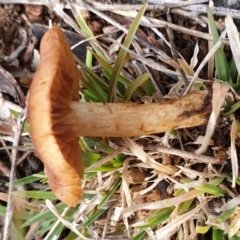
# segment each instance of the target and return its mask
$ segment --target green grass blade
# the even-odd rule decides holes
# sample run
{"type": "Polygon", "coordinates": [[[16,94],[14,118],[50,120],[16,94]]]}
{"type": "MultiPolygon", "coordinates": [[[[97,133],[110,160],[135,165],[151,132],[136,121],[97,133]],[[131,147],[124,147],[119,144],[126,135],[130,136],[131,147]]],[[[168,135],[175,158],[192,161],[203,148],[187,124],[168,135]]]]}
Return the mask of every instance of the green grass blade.
{"type": "Polygon", "coordinates": [[[236,66],[236,64],[233,57],[231,61],[229,64],[229,68],[231,77],[233,81],[236,82],[234,81],[237,77],[238,73],[236,66]]]}
{"type": "Polygon", "coordinates": [[[42,177],[38,177],[31,175],[32,176],[28,176],[15,181],[15,186],[23,185],[31,183],[38,181],[42,179],[42,177]]]}
{"type": "Polygon", "coordinates": [[[238,74],[236,78],[235,90],[238,91],[240,88],[240,75],[238,74]]]}
{"type": "Polygon", "coordinates": [[[161,209],[156,213],[152,216],[148,218],[147,218],[146,222],[148,223],[140,226],[137,226],[138,229],[144,229],[152,227],[154,227],[159,224],[160,224],[169,218],[171,214],[174,209],[174,207],[167,207],[169,208],[165,208],[161,209]]]}
{"type": "Polygon", "coordinates": [[[92,99],[96,99],[98,101],[102,102],[106,102],[107,96],[106,92],[102,89],[98,83],[95,82],[97,82],[96,79],[93,78],[87,74],[84,73],[85,69],[81,69],[80,71],[82,83],[83,82],[87,88],[87,92],[91,93],[88,96],[92,99]],[[92,96],[90,95],[92,94],[92,96]]]}
{"type": "MultiPolygon", "coordinates": [[[[32,214],[26,211],[16,210],[13,213],[13,218],[16,219],[26,220],[30,218],[31,216],[32,218],[32,214]]],[[[0,206],[0,216],[6,216],[6,207],[1,205],[0,206]]]]}
{"type": "Polygon", "coordinates": [[[103,55],[96,46],[101,46],[101,45],[98,41],[94,36],[94,35],[88,26],[83,17],[80,11],[76,12],[78,11],[70,4],[70,7],[73,14],[76,20],[76,21],[81,29],[86,35],[88,38],[92,38],[91,39],[90,43],[93,48],[97,54],[103,56],[101,57],[105,57],[103,55]],[[93,42],[95,43],[91,43],[91,41],[93,42]]]}
{"type": "Polygon", "coordinates": [[[235,208],[231,208],[233,209],[229,209],[225,211],[224,211],[216,218],[217,222],[221,223],[222,222],[226,221],[235,210],[235,208]]]}
{"type": "MultiPolygon", "coordinates": [[[[95,36],[94,35],[88,26],[83,17],[81,13],[81,11],[76,12],[78,11],[71,5],[70,6],[70,7],[75,18],[78,24],[81,29],[87,36],[87,37],[91,38],[95,36]]],[[[98,43],[96,39],[93,40],[96,41],[98,43]]]]}
{"type": "Polygon", "coordinates": [[[224,239],[223,236],[223,231],[219,229],[215,228],[213,228],[212,233],[212,240],[217,240],[224,239]]]}
{"type": "Polygon", "coordinates": [[[83,152],[82,154],[82,158],[84,165],[84,167],[89,167],[97,162],[101,157],[99,154],[88,152],[83,152]]]}
{"type": "Polygon", "coordinates": [[[140,231],[136,236],[131,239],[132,240],[140,240],[144,239],[144,238],[146,234],[146,232],[144,231],[140,231]]]}
{"type": "Polygon", "coordinates": [[[57,199],[53,193],[49,191],[15,191],[11,193],[15,196],[16,196],[32,198],[39,199],[48,199],[53,200],[57,199]]]}
{"type": "MultiPolygon", "coordinates": [[[[225,174],[225,176],[229,182],[232,182],[232,174],[225,174]]],[[[236,180],[236,182],[240,187],[240,179],[239,176],[236,180]]]]}
{"type": "Polygon", "coordinates": [[[212,226],[196,226],[196,229],[197,233],[204,234],[208,232],[211,227],[212,226]]]}
{"type": "Polygon", "coordinates": [[[57,219],[55,221],[51,221],[51,222],[46,221],[42,222],[41,226],[40,227],[37,232],[38,236],[40,234],[47,233],[52,229],[57,219]]]}
{"type": "Polygon", "coordinates": [[[124,100],[128,102],[131,98],[133,94],[136,90],[139,87],[147,81],[150,77],[151,76],[150,73],[144,73],[144,74],[135,79],[130,85],[127,89],[127,90],[123,98],[124,100]]]}
{"type": "Polygon", "coordinates": [[[6,214],[6,207],[1,205],[0,206],[0,216],[5,216],[6,214]]]}
{"type": "MultiPolygon", "coordinates": [[[[230,72],[226,58],[225,54],[222,48],[219,48],[215,53],[215,65],[218,79],[223,81],[227,82],[232,85],[232,79],[230,73],[230,72]]],[[[209,23],[209,25],[211,29],[212,34],[214,43],[215,43],[219,40],[219,36],[218,31],[215,24],[214,18],[211,11],[209,7],[207,7],[207,11],[209,23]]]]}
{"type": "MultiPolygon", "coordinates": [[[[109,77],[110,76],[112,75],[113,67],[109,64],[102,58],[99,56],[95,54],[96,55],[94,55],[98,62],[103,68],[103,69],[109,73],[109,77]]],[[[131,81],[121,75],[119,75],[118,80],[118,81],[122,83],[128,88],[131,83],[131,81]]],[[[136,89],[136,93],[139,97],[143,97],[144,95],[144,94],[140,89],[136,89]]]]}
{"type": "Polygon", "coordinates": [[[100,87],[106,91],[108,91],[109,86],[108,85],[107,83],[106,83],[96,74],[81,61],[77,56],[73,55],[75,61],[83,68],[85,72],[91,76],[94,80],[100,87]]]}
{"type": "Polygon", "coordinates": [[[104,196],[102,200],[98,205],[98,209],[101,209],[108,201],[115,192],[116,190],[120,185],[122,181],[122,180],[120,177],[114,184],[110,191],[104,196]]]}
{"type": "Polygon", "coordinates": [[[120,167],[113,166],[113,164],[111,163],[107,163],[103,165],[92,170],[95,172],[99,171],[102,172],[106,172],[113,171],[119,168],[120,167]]]}
{"type": "Polygon", "coordinates": [[[90,217],[89,218],[83,225],[83,228],[85,228],[89,226],[94,222],[102,215],[108,210],[105,209],[100,209],[95,212],[97,213],[95,213],[90,217]]]}
{"type": "Polygon", "coordinates": [[[210,184],[203,184],[205,185],[198,187],[194,187],[197,189],[202,191],[206,193],[212,194],[218,196],[223,196],[227,193],[225,191],[220,188],[210,184]]]}
{"type": "MultiPolygon", "coordinates": [[[[125,56],[126,58],[127,51],[123,49],[121,49],[117,57],[113,70],[110,82],[108,96],[107,100],[108,102],[112,102],[114,101],[114,97],[116,90],[116,88],[118,77],[123,67],[125,56]]],[[[139,11],[136,17],[133,21],[130,27],[127,35],[124,41],[123,46],[127,48],[129,48],[136,32],[138,28],[142,17],[147,7],[147,3],[143,5],[143,6],[139,11]]]]}
{"type": "Polygon", "coordinates": [[[54,230],[48,237],[49,240],[52,239],[59,239],[60,236],[65,227],[60,221],[58,225],[54,230]]]}
{"type": "MultiPolygon", "coordinates": [[[[26,227],[31,225],[37,222],[44,221],[49,221],[47,222],[56,221],[57,219],[57,218],[50,210],[46,210],[46,211],[35,214],[33,214],[31,218],[30,218],[25,222],[23,223],[22,227],[26,227]]],[[[61,203],[57,207],[56,205],[56,209],[60,212],[62,212],[66,207],[66,205],[61,203]]]]}
{"type": "MultiPolygon", "coordinates": [[[[23,128],[25,132],[30,133],[30,129],[29,124],[25,121],[23,128]]],[[[17,112],[11,109],[10,110],[11,114],[17,119],[18,118],[20,113],[17,112]]]]}
{"type": "MultiPolygon", "coordinates": [[[[120,76],[121,76],[120,74],[117,82],[116,95],[120,98],[122,99],[124,94],[126,90],[126,89],[125,85],[120,82],[120,76]]],[[[108,80],[109,82],[111,78],[111,74],[104,69],[102,71],[104,75],[108,80]]]]}
{"type": "Polygon", "coordinates": [[[230,109],[226,114],[226,115],[230,115],[236,112],[240,107],[240,102],[236,102],[238,103],[233,104],[230,109]]]}
{"type": "Polygon", "coordinates": [[[87,50],[86,59],[86,66],[91,69],[92,68],[93,60],[93,55],[92,50],[91,52],[88,48],[87,50]]]}
{"type": "Polygon", "coordinates": [[[207,183],[214,186],[218,186],[224,179],[223,177],[221,178],[216,178],[212,180],[209,182],[207,183]]]}
{"type": "Polygon", "coordinates": [[[236,236],[234,236],[230,238],[227,239],[230,240],[240,240],[240,237],[236,236]]]}
{"type": "Polygon", "coordinates": [[[155,87],[154,86],[154,85],[151,80],[148,80],[144,82],[143,85],[144,90],[147,96],[151,96],[151,98],[156,91],[155,87]]]}
{"type": "Polygon", "coordinates": [[[192,204],[192,203],[194,199],[192,199],[181,203],[180,204],[178,208],[178,214],[180,215],[186,213],[189,209],[192,204]]]}

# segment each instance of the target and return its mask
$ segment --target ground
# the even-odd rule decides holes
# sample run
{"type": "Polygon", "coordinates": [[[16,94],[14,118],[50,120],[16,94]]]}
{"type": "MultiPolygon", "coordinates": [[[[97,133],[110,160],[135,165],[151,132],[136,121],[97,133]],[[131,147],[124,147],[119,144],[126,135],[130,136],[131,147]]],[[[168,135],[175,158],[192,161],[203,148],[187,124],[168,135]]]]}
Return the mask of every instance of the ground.
{"type": "MultiPolygon", "coordinates": [[[[84,1],[71,3],[64,1],[63,5],[49,0],[48,6],[27,4],[0,5],[0,49],[1,119],[0,128],[2,148],[0,162],[0,228],[4,239],[81,239],[193,239],[239,239],[239,169],[238,165],[239,147],[239,115],[240,63],[238,58],[240,49],[238,27],[239,13],[237,3],[231,3],[231,9],[227,12],[225,3],[214,3],[199,0],[194,2],[201,5],[194,9],[195,4],[184,1],[144,5],[141,1],[130,5],[120,1],[84,1]],[[52,172],[44,173],[44,166],[33,144],[26,112],[29,87],[40,62],[39,49],[42,38],[50,25],[61,27],[71,47],[77,45],[72,49],[79,73],[79,102],[93,102],[76,111],[78,121],[73,128],[82,150],[82,161],[77,164],[84,165],[84,175],[82,181],[84,192],[78,205],[71,208],[55,197],[47,182],[52,172]],[[83,130],[81,121],[86,124],[83,130]],[[106,131],[99,133],[104,126],[106,131]]],[[[50,157],[49,164],[54,164],[58,178],[68,173],[58,170],[58,160],[50,157]]],[[[67,62],[59,67],[61,72],[70,60],[60,56],[59,62],[67,62]]],[[[52,58],[59,56],[55,51],[52,58]]],[[[66,164],[70,164],[71,160],[66,159],[66,164]]]]}

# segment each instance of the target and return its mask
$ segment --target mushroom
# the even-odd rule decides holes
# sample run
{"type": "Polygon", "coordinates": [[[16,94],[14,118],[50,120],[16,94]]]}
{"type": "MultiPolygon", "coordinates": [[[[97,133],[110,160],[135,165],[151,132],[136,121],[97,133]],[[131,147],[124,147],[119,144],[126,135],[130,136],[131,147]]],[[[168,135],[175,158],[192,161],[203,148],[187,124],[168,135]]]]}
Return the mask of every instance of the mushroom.
{"type": "Polygon", "coordinates": [[[83,174],[83,166],[81,158],[81,151],[78,141],[78,136],[111,137],[130,137],[163,132],[175,129],[197,126],[206,123],[211,110],[211,99],[208,91],[195,91],[183,97],[164,101],[159,103],[144,104],[128,103],[80,103],[78,93],[79,73],[66,38],[59,27],[53,27],[45,33],[41,42],[40,49],[40,64],[35,74],[29,91],[28,102],[28,121],[30,125],[31,136],[33,143],[40,158],[44,163],[50,187],[55,195],[62,201],[71,206],[75,206],[78,202],[82,194],[81,181],[83,174]]]}
{"type": "Polygon", "coordinates": [[[66,38],[59,27],[52,27],[44,36],[41,42],[40,51],[41,59],[30,88],[28,98],[28,121],[30,125],[31,136],[33,143],[40,158],[44,164],[50,187],[55,195],[65,203],[71,206],[75,206],[82,195],[81,180],[83,173],[83,165],[81,159],[81,150],[72,125],[63,121],[63,116],[71,115],[70,101],[79,101],[78,91],[78,87],[79,74],[66,38]]]}

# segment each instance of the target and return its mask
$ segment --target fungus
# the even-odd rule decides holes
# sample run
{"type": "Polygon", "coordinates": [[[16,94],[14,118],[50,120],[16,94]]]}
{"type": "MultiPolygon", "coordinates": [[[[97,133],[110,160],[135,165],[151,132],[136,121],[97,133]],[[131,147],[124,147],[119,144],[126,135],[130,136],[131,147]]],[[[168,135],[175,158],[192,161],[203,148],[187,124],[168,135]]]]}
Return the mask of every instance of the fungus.
{"type": "Polygon", "coordinates": [[[55,195],[65,203],[71,206],[75,206],[79,200],[82,194],[81,183],[81,179],[83,175],[83,166],[81,160],[81,150],[74,132],[71,125],[62,121],[62,117],[71,114],[70,101],[79,101],[78,90],[78,85],[79,77],[77,68],[67,41],[60,28],[53,26],[44,36],[41,42],[40,51],[40,63],[36,72],[29,91],[28,102],[28,121],[30,125],[31,136],[33,143],[40,158],[44,164],[50,187],[55,195]]]}
{"type": "Polygon", "coordinates": [[[191,127],[201,125],[206,122],[211,110],[211,100],[207,91],[195,91],[183,97],[176,99],[166,100],[160,103],[143,104],[129,103],[80,103],[78,93],[79,74],[66,38],[59,27],[54,27],[46,32],[41,42],[40,51],[40,64],[36,72],[31,86],[29,91],[28,102],[28,121],[30,125],[31,135],[33,143],[40,158],[44,164],[48,178],[50,187],[55,195],[62,201],[71,206],[75,206],[78,202],[82,194],[81,181],[83,174],[83,166],[81,158],[81,151],[77,137],[81,136],[108,137],[130,137],[163,132],[175,129],[191,127]]]}

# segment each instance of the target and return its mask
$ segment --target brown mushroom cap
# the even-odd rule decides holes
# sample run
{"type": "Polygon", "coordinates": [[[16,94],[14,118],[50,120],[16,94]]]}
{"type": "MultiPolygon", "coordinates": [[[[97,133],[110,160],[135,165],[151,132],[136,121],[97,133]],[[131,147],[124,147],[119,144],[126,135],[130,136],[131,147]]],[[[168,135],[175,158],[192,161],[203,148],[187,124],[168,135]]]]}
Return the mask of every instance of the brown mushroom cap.
{"type": "Polygon", "coordinates": [[[81,159],[81,149],[78,143],[71,121],[67,123],[63,120],[63,116],[67,117],[73,113],[70,107],[70,101],[79,101],[78,90],[79,86],[78,83],[79,77],[78,70],[75,63],[68,43],[62,31],[59,27],[53,27],[43,35],[40,47],[40,55],[41,57],[40,64],[35,74],[29,91],[28,102],[28,123],[29,121],[32,140],[38,154],[43,163],[44,163],[50,186],[54,194],[63,202],[71,206],[75,206],[79,200],[82,194],[81,181],[83,174],[83,167],[81,159]]]}

